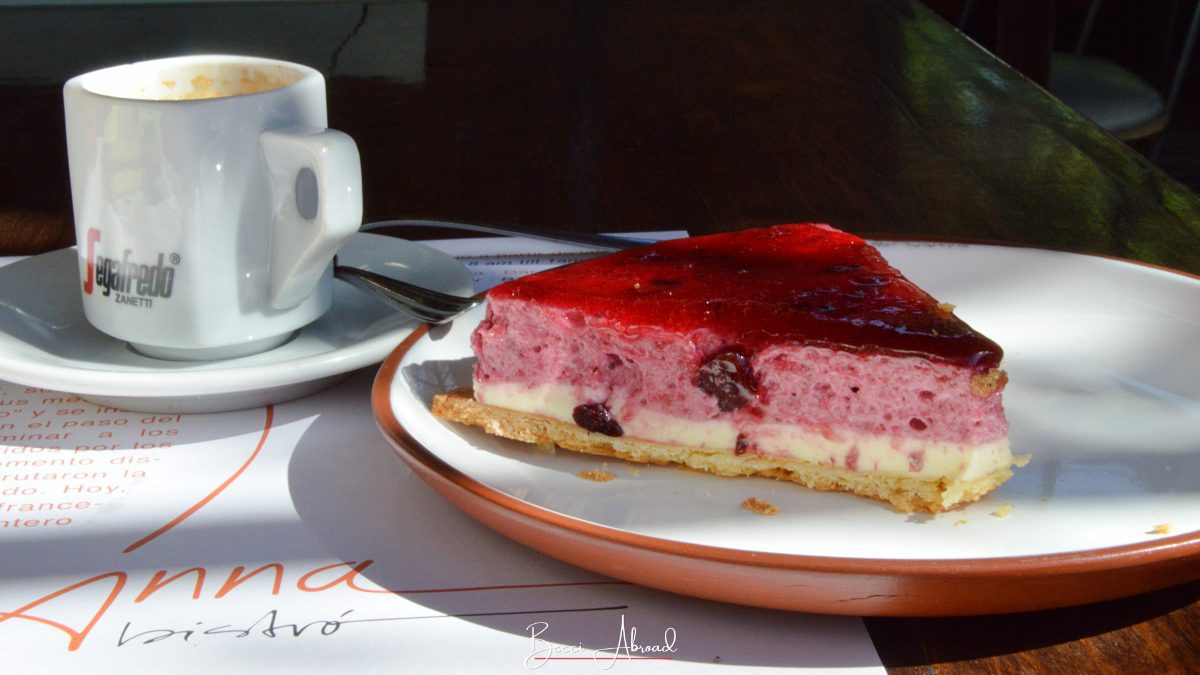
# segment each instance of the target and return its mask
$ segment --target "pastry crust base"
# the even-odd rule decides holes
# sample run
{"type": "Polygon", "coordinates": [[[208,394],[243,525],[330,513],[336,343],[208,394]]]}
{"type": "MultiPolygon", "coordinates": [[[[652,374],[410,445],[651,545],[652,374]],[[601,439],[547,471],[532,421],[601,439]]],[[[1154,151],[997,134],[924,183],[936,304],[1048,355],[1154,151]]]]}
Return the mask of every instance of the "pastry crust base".
{"type": "Polygon", "coordinates": [[[724,476],[758,476],[790,481],[817,490],[847,492],[888,503],[899,512],[941,513],[978,500],[1012,476],[1011,468],[1007,466],[972,481],[949,478],[927,480],[895,475],[860,472],[806,462],[752,454],[738,455],[694,447],[671,445],[624,437],[613,437],[588,431],[576,425],[545,417],[482,404],[476,401],[469,388],[436,395],[431,409],[436,417],[478,427],[493,435],[543,446],[556,445],[565,449],[642,463],[663,465],[674,464],[724,476]]]}

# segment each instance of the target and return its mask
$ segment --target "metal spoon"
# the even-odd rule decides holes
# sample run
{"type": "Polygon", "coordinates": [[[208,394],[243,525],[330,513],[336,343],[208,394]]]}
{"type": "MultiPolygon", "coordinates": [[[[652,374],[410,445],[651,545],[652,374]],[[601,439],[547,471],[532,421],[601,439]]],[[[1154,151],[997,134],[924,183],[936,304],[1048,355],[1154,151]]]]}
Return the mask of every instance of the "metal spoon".
{"type": "Polygon", "coordinates": [[[431,324],[441,324],[449,321],[482,302],[482,298],[462,297],[439,292],[383,275],[353,267],[339,265],[335,256],[334,263],[334,276],[356,287],[379,296],[390,304],[422,321],[431,324]]]}

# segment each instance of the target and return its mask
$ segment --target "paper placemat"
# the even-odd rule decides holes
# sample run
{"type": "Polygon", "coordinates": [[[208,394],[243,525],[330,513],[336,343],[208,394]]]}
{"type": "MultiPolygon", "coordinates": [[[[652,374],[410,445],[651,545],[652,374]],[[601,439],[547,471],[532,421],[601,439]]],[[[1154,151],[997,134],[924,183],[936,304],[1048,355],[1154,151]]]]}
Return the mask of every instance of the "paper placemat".
{"type": "MultiPolygon", "coordinates": [[[[377,430],[369,406],[373,367],[316,396],[265,408],[206,415],[142,414],[101,407],[58,392],[0,381],[0,647],[4,672],[353,673],[440,672],[592,672],[596,670],[762,672],[798,668],[848,673],[883,671],[861,619],[778,612],[696,600],[615,581],[548,559],[487,529],[447,504],[404,466],[377,430]]],[[[563,260],[534,242],[498,257],[499,241],[477,239],[436,242],[436,246],[466,259],[481,286],[563,260]],[[522,253],[547,256],[531,263],[522,253]]]]}

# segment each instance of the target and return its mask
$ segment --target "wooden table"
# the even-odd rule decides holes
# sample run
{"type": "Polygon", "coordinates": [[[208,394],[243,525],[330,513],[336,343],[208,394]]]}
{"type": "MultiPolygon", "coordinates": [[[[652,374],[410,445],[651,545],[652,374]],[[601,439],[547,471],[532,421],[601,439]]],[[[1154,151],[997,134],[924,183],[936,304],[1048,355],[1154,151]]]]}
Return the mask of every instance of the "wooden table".
{"type": "MultiPolygon", "coordinates": [[[[1200,199],[954,31],[948,24],[912,0],[843,2],[521,2],[254,4],[0,10],[0,38],[25,70],[0,81],[0,254],[33,253],[73,243],[59,87],[64,76],[114,62],[194,49],[242,51],[307,61],[329,73],[330,123],[356,137],[363,155],[367,219],[408,216],[598,231],[684,229],[696,234],[783,222],[821,220],[860,234],[961,238],[1114,255],[1200,274],[1200,199]],[[26,31],[81,21],[111,38],[101,41],[46,40],[26,31]]],[[[1200,668],[1200,582],[1086,607],[998,617],[866,620],[886,665],[894,672],[1183,671],[1200,668]]]]}

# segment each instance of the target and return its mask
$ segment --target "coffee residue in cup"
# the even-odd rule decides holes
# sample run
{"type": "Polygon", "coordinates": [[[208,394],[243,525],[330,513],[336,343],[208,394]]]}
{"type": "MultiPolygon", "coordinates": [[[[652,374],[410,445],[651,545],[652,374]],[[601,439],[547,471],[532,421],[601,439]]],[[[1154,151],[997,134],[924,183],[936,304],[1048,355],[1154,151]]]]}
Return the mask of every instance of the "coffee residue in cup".
{"type": "Polygon", "coordinates": [[[228,86],[228,80],[218,81],[206,76],[198,75],[191,80],[192,91],[181,93],[174,93],[177,82],[173,80],[165,80],[161,83],[172,93],[163,98],[167,100],[198,100],[256,93],[279,88],[286,84],[281,80],[267,75],[258,71],[245,71],[235,87],[228,86]],[[227,86],[217,87],[218,83],[227,86]]]}

